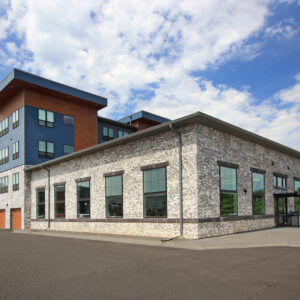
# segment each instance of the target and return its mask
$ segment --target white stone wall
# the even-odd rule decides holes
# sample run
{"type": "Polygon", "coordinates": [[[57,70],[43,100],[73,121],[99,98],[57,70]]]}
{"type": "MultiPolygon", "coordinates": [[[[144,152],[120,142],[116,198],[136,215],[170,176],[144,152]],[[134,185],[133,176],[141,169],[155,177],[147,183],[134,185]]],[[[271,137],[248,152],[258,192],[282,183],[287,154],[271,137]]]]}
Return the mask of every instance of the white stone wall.
{"type": "MultiPolygon", "coordinates": [[[[274,215],[274,200],[273,193],[278,192],[273,187],[273,172],[284,174],[288,175],[287,186],[287,190],[282,192],[294,192],[294,185],[293,176],[300,177],[300,160],[236,137],[199,124],[197,128],[198,162],[199,210],[199,218],[206,219],[220,217],[220,202],[219,169],[218,160],[230,163],[238,164],[237,175],[238,216],[248,216],[252,215],[252,177],[251,168],[261,169],[266,171],[265,178],[265,215],[274,215]],[[243,192],[245,188],[248,192],[243,192]]],[[[270,227],[275,225],[273,217],[260,220],[230,221],[214,223],[200,224],[199,229],[199,237],[207,235],[215,235],[241,231],[245,231],[247,227],[255,229],[270,227]],[[239,225],[242,223],[248,225],[245,227],[239,225]]],[[[289,199],[289,205],[291,210],[293,210],[293,199],[289,199]]]]}
{"type": "MultiPolygon", "coordinates": [[[[51,171],[50,194],[50,219],[54,219],[54,204],[53,200],[54,190],[53,183],[66,182],[66,222],[51,222],[51,229],[73,231],[89,231],[96,232],[134,235],[171,237],[179,235],[179,223],[174,223],[146,221],[143,217],[143,172],[139,169],[145,165],[169,162],[167,168],[167,219],[179,219],[179,184],[178,161],[178,138],[174,132],[168,131],[161,134],[131,142],[95,153],[58,164],[49,167],[51,171]],[[130,222],[105,222],[105,178],[102,174],[124,170],[123,179],[123,220],[130,219],[130,222]],[[76,179],[91,177],[91,219],[96,221],[77,221],[77,212],[76,179]]],[[[183,147],[184,167],[183,171],[184,179],[183,183],[184,189],[184,218],[196,218],[198,213],[197,208],[197,179],[194,175],[197,171],[196,140],[195,125],[183,127],[183,147]]],[[[31,225],[32,229],[47,229],[47,221],[36,221],[36,189],[42,186],[46,188],[46,202],[48,197],[47,171],[43,170],[32,171],[31,192],[31,215],[33,220],[31,225]]],[[[185,228],[185,237],[198,238],[198,224],[188,224],[185,228]]],[[[48,207],[46,203],[46,216],[48,216],[48,207]]]]}
{"type": "Polygon", "coordinates": [[[17,208],[21,208],[22,214],[22,229],[24,229],[24,223],[25,219],[24,214],[24,190],[25,180],[24,169],[24,165],[17,167],[0,173],[0,178],[5,177],[3,176],[8,176],[8,192],[0,194],[0,210],[5,209],[5,223],[6,229],[11,229],[11,209],[17,208]],[[12,174],[19,172],[19,191],[13,191],[12,184],[12,174]]]}

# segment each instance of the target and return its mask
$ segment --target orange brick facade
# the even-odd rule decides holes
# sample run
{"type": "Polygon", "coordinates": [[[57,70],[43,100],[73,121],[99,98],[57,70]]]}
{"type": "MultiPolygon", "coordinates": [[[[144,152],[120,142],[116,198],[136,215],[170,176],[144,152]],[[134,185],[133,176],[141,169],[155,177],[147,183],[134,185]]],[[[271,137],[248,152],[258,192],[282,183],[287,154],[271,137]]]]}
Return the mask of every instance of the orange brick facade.
{"type": "Polygon", "coordinates": [[[1,121],[10,115],[18,109],[23,106],[24,106],[24,90],[21,90],[8,99],[2,104],[0,106],[0,121],[1,121]]]}
{"type": "Polygon", "coordinates": [[[131,126],[132,125],[138,128],[138,131],[140,131],[154,126],[159,124],[159,123],[142,118],[141,119],[135,120],[131,122],[131,126]]]}
{"type": "Polygon", "coordinates": [[[97,144],[97,108],[87,102],[87,103],[82,104],[76,101],[59,98],[36,91],[32,89],[26,89],[25,105],[31,106],[59,113],[68,115],[74,117],[74,150],[77,151],[97,144]]]}

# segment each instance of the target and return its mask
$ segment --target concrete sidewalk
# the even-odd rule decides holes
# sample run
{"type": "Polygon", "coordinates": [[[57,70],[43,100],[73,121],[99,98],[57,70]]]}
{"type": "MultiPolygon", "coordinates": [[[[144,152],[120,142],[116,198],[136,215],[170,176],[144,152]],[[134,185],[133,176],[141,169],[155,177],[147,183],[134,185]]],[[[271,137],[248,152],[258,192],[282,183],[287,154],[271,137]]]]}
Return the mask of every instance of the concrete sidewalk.
{"type": "Polygon", "coordinates": [[[64,238],[82,239],[99,241],[130,244],[164,247],[195,250],[224,249],[249,248],[266,247],[276,247],[280,246],[287,247],[300,247],[300,228],[285,227],[283,228],[276,228],[257,231],[209,238],[196,240],[179,239],[179,238],[169,241],[163,242],[158,238],[135,237],[106,235],[100,234],[81,233],[52,231],[15,231],[15,233],[22,234],[26,234],[64,238]]]}

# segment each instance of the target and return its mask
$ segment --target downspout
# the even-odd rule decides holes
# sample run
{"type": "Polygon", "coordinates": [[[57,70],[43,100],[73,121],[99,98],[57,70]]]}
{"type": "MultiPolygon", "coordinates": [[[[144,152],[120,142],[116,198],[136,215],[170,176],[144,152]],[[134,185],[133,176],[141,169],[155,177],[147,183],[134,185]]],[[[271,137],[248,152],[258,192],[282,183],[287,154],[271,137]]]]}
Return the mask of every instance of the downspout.
{"type": "Polygon", "coordinates": [[[50,229],[50,169],[46,167],[41,167],[46,170],[48,174],[48,229],[50,229]]]}
{"type": "Polygon", "coordinates": [[[178,141],[179,167],[179,188],[180,200],[179,204],[180,222],[180,237],[183,237],[183,195],[182,172],[183,174],[182,165],[182,137],[181,132],[175,129],[172,124],[169,125],[171,130],[172,131],[176,133],[178,137],[178,141]]]}

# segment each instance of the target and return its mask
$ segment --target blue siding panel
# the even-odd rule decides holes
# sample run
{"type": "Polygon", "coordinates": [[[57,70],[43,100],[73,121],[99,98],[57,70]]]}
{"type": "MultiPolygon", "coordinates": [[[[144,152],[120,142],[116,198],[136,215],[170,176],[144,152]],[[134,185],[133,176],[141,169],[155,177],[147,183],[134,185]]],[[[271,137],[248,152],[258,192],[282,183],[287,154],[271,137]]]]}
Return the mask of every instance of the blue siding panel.
{"type": "Polygon", "coordinates": [[[14,129],[12,127],[12,113],[9,117],[9,132],[0,138],[0,150],[6,147],[7,146],[9,146],[9,162],[2,165],[0,165],[0,172],[6,171],[7,170],[24,164],[24,111],[24,107],[19,108],[19,126],[14,129]],[[13,160],[12,155],[13,143],[17,141],[19,141],[19,158],[13,160]]]}
{"type": "Polygon", "coordinates": [[[53,142],[54,144],[54,158],[64,155],[63,150],[63,144],[74,145],[74,127],[63,124],[63,114],[58,113],[54,113],[54,128],[51,128],[38,125],[38,108],[29,106],[25,106],[26,126],[26,161],[25,159],[26,164],[37,164],[50,160],[47,158],[42,158],[38,157],[38,146],[39,140],[53,142]]]}

